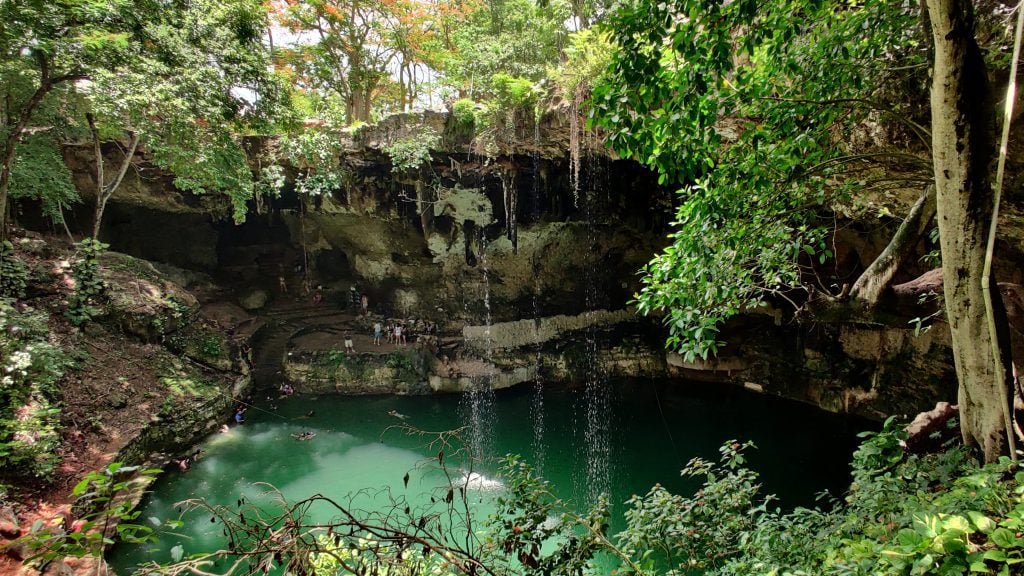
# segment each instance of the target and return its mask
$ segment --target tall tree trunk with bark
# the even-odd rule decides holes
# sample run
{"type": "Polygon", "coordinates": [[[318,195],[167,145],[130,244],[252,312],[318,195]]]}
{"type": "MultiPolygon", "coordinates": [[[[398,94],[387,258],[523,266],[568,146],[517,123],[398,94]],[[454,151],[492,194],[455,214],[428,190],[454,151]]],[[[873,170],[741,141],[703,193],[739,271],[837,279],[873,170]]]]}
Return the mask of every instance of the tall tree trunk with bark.
{"type": "Polygon", "coordinates": [[[997,298],[996,324],[998,334],[991,334],[987,325],[982,282],[986,235],[991,218],[993,191],[991,179],[995,160],[995,119],[984,60],[975,39],[973,6],[970,0],[926,0],[935,48],[931,103],[933,154],[943,271],[945,305],[952,335],[952,344],[959,385],[958,397],[961,414],[961,430],[966,444],[980,446],[988,462],[1007,451],[1005,407],[1012,397],[1009,343],[1005,311],[997,298]],[[998,341],[999,358],[993,358],[992,338],[998,341]]]}

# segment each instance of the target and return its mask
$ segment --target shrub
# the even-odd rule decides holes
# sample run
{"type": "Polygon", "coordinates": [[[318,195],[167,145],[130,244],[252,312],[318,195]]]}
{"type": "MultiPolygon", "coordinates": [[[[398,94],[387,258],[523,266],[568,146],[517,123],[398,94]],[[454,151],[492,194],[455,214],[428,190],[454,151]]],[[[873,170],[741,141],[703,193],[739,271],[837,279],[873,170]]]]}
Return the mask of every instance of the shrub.
{"type": "Polygon", "coordinates": [[[78,257],[72,267],[72,275],[75,281],[74,292],[69,299],[67,316],[76,326],[102,315],[103,311],[102,307],[106,296],[106,285],[102,278],[100,271],[99,258],[108,245],[92,239],[86,239],[78,244],[78,257]]]}
{"type": "Polygon", "coordinates": [[[5,239],[0,245],[0,297],[24,298],[28,277],[28,271],[24,263],[15,256],[13,243],[5,239]]]}
{"type": "MultiPolygon", "coordinates": [[[[157,469],[143,469],[127,466],[115,461],[102,470],[88,473],[73,489],[71,494],[76,500],[74,506],[78,519],[74,525],[55,531],[45,530],[43,520],[37,520],[26,535],[17,540],[29,554],[25,561],[26,565],[45,566],[54,562],[57,573],[66,574],[76,573],[63,561],[69,557],[94,557],[97,562],[96,573],[108,573],[102,554],[108,547],[118,542],[137,544],[157,541],[156,529],[173,530],[181,526],[181,521],[171,520],[164,522],[154,519],[147,519],[152,526],[139,522],[140,512],[135,508],[139,495],[161,471],[157,469]]],[[[172,550],[172,557],[181,560],[181,555],[172,550]]]]}
{"type": "Polygon", "coordinates": [[[454,125],[457,128],[465,129],[474,127],[475,122],[475,114],[478,107],[477,103],[471,99],[466,98],[462,98],[455,101],[452,105],[451,112],[454,125]]]}
{"type": "Polygon", "coordinates": [[[393,172],[403,172],[417,168],[430,161],[430,151],[436,148],[440,142],[440,136],[433,128],[425,127],[411,135],[397,140],[386,146],[384,150],[391,159],[393,172]]]}
{"type": "Polygon", "coordinates": [[[59,440],[60,425],[56,383],[73,364],[63,349],[49,343],[47,315],[30,309],[19,310],[8,300],[0,299],[0,469],[10,475],[27,475],[48,478],[59,461],[56,451],[59,440]]]}
{"type": "MultiPolygon", "coordinates": [[[[598,537],[598,547],[585,549],[592,556],[599,551],[615,555],[621,563],[617,574],[664,574],[830,576],[957,574],[1019,574],[1024,555],[1024,471],[1008,458],[981,468],[964,447],[952,447],[939,454],[923,455],[908,454],[900,444],[903,433],[890,420],[880,433],[870,433],[853,458],[853,482],[845,501],[832,501],[832,509],[800,508],[789,511],[769,507],[774,498],[761,494],[757,474],[745,466],[743,452],[752,446],[731,440],[721,448],[718,462],[692,459],[681,474],[705,480],[693,495],[675,495],[659,485],[627,502],[626,529],[611,538],[598,537]]],[[[599,533],[582,517],[563,514],[560,532],[544,521],[562,507],[551,501],[546,485],[523,472],[524,465],[513,459],[503,472],[510,492],[499,504],[494,540],[505,551],[547,575],[580,563],[579,558],[541,554],[566,534],[582,540],[599,533]]]]}
{"type": "Polygon", "coordinates": [[[503,109],[525,108],[536,104],[541,94],[540,90],[536,88],[533,82],[526,78],[518,77],[503,73],[493,74],[491,79],[492,103],[503,109]]]}
{"type": "Polygon", "coordinates": [[[554,81],[558,92],[568,101],[575,101],[579,98],[589,95],[590,88],[605,82],[613,51],[612,46],[606,33],[598,32],[591,28],[569,34],[569,45],[565,51],[565,61],[556,68],[548,70],[548,74],[554,81]]]}

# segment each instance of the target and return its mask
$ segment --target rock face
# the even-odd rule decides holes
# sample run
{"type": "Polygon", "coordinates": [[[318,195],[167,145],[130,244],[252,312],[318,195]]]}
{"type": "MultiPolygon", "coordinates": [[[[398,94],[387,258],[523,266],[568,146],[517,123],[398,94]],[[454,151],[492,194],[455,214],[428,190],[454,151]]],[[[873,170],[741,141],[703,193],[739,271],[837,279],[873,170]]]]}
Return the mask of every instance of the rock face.
{"type": "Polygon", "coordinates": [[[945,324],[937,324],[927,331],[917,334],[911,329],[846,323],[805,325],[777,325],[772,317],[747,316],[730,323],[721,334],[727,344],[714,361],[688,363],[671,354],[668,361],[676,375],[700,380],[723,381],[746,386],[757,391],[804,401],[834,412],[847,413],[878,419],[893,415],[913,415],[934,406],[937,398],[956,398],[956,381],[948,330],[945,324]]]}
{"type": "MultiPolygon", "coordinates": [[[[140,170],[131,172],[108,205],[101,238],[115,251],[210,274],[244,294],[240,303],[249,309],[260,309],[258,293],[280,294],[278,277],[284,277],[291,294],[303,288],[306,269],[310,272],[310,286],[322,285],[327,295],[356,284],[378,311],[464,323],[479,323],[488,312],[495,321],[517,320],[536,308],[539,315],[574,314],[589,308],[622,308],[638,286],[636,272],[664,243],[674,193],[658,186],[656,177],[636,164],[595,155],[584,162],[578,186],[570,185],[569,160],[561,140],[565,129],[550,121],[538,141],[493,159],[471,154],[472,144],[445,127],[445,115],[430,114],[415,117],[399,116],[350,136],[338,134],[345,150],[337,162],[343,185],[331,193],[304,204],[295,193],[293,169],[284,190],[267,215],[250,213],[247,223],[237,226],[230,221],[226,200],[215,196],[200,197],[174,190],[172,177],[149,165],[140,151],[140,170]],[[427,125],[445,135],[444,150],[434,151],[430,164],[413,173],[394,173],[384,149],[390,144],[427,125]]],[[[71,146],[65,154],[86,202],[71,218],[73,227],[86,227],[90,195],[94,187],[89,149],[71,146]]],[[[266,142],[253,140],[252,148],[266,147],[266,142]]]]}
{"type": "Polygon", "coordinates": [[[551,317],[514,321],[482,326],[466,326],[461,330],[467,344],[477,349],[498,350],[538,345],[563,337],[568,333],[603,326],[612,326],[637,319],[634,313],[628,310],[609,311],[597,310],[574,316],[562,315],[551,317]]]}
{"type": "MultiPolygon", "coordinates": [[[[337,160],[342,185],[327,195],[302,201],[295,192],[293,168],[280,198],[239,226],[229,221],[226,200],[181,193],[173,188],[173,178],[149,167],[130,177],[109,203],[103,239],[115,250],[213,276],[214,280],[234,290],[234,300],[243,308],[270,314],[285,302],[317,296],[330,311],[356,314],[364,297],[371,314],[437,323],[439,337],[424,343],[415,354],[346,355],[339,344],[288,356],[283,373],[302,389],[354,393],[416,393],[505,386],[545,379],[628,376],[670,376],[727,382],[812,403],[830,410],[879,417],[928,409],[938,400],[953,398],[954,380],[948,339],[941,324],[918,337],[902,318],[887,326],[836,319],[817,324],[778,324],[778,317],[752,315],[734,319],[722,333],[728,344],[716,360],[690,363],[662,351],[663,334],[656,320],[640,320],[627,307],[639,287],[637,271],[666,244],[675,194],[658,186],[656,177],[638,165],[593,151],[581,163],[580,179],[573,185],[565,144],[565,127],[548,118],[538,139],[530,137],[492,157],[478,155],[467,136],[448,126],[444,114],[400,115],[351,135],[337,135],[345,150],[337,160]],[[444,137],[428,164],[413,172],[394,173],[386,148],[427,125],[444,137]]],[[[836,265],[848,277],[867,266],[885,243],[884,234],[857,234],[847,227],[836,233],[836,265]]],[[[70,148],[66,155],[81,190],[92,190],[89,150],[70,148]]],[[[252,139],[250,149],[267,148],[268,140],[252,139]]]]}
{"type": "Polygon", "coordinates": [[[242,308],[249,311],[261,309],[266,305],[270,297],[267,291],[259,288],[255,288],[241,293],[237,299],[242,308]]]}
{"type": "Polygon", "coordinates": [[[459,392],[486,389],[501,389],[524,383],[559,381],[585,382],[590,378],[662,377],[668,375],[665,355],[648,324],[627,310],[590,312],[578,315],[465,327],[466,337],[415,335],[413,345],[380,349],[363,341],[356,347],[363,352],[348,353],[333,348],[334,343],[319,341],[300,335],[292,339],[283,374],[300,392],[334,392],[353,394],[459,392]],[[542,327],[540,333],[534,333],[534,325],[542,327]]]}

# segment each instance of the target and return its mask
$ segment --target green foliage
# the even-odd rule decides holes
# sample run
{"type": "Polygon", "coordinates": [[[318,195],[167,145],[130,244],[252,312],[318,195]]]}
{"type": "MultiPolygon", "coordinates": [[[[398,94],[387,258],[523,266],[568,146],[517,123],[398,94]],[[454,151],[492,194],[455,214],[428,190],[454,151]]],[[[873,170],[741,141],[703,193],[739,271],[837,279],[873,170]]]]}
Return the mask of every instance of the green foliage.
{"type": "Polygon", "coordinates": [[[255,184],[255,193],[260,196],[265,198],[274,199],[279,198],[286,181],[283,169],[279,164],[270,164],[262,168],[259,173],[259,176],[255,184]]]}
{"type": "Polygon", "coordinates": [[[473,99],[461,98],[452,103],[451,112],[454,123],[457,128],[473,128],[475,121],[475,116],[478,105],[473,99]]]}
{"type": "Polygon", "coordinates": [[[490,80],[492,103],[500,108],[525,108],[535,105],[540,95],[533,82],[526,78],[511,75],[501,72],[493,75],[490,80]]]}
{"type": "Polygon", "coordinates": [[[231,202],[233,220],[238,223],[245,220],[248,200],[252,199],[253,189],[252,177],[244,150],[234,136],[226,132],[210,133],[185,122],[173,127],[168,126],[161,142],[147,145],[154,152],[154,161],[174,174],[174,184],[178,189],[200,195],[212,193],[226,194],[231,202]]]}
{"type": "Polygon", "coordinates": [[[310,129],[297,134],[282,138],[281,143],[282,156],[295,166],[302,169],[323,171],[336,167],[338,157],[342,150],[340,140],[332,133],[314,129],[310,129]]]}
{"type": "Polygon", "coordinates": [[[314,576],[336,576],[344,574],[373,574],[381,576],[455,576],[459,573],[439,554],[430,554],[428,549],[402,549],[402,547],[380,542],[369,536],[363,538],[336,540],[326,535],[319,535],[317,539],[316,551],[309,554],[314,576]]]}
{"type": "Polygon", "coordinates": [[[509,456],[504,461],[502,475],[506,482],[507,492],[498,499],[496,512],[487,520],[489,541],[495,552],[492,562],[512,568],[513,573],[541,576],[557,575],[562,576],[581,574],[588,569],[594,557],[609,544],[607,537],[610,510],[608,500],[603,497],[584,515],[577,515],[561,500],[552,494],[549,483],[536,476],[534,470],[515,456],[509,456]]]}
{"type": "Polygon", "coordinates": [[[862,133],[867,122],[905,141],[921,137],[915,104],[897,99],[896,94],[926,91],[925,52],[919,41],[918,6],[874,0],[861,5],[793,0],[719,2],[702,0],[651,1],[630,0],[617,6],[604,26],[616,47],[605,81],[594,89],[590,112],[593,122],[608,131],[608,141],[620,154],[637,159],[658,171],[661,183],[683,186],[671,245],[645,269],[645,285],[637,299],[641,312],[662,314],[670,332],[668,345],[691,359],[711,355],[718,349],[717,330],[729,317],[767,301],[798,305],[808,271],[832,257],[825,240],[830,227],[830,210],[863,185],[864,160],[881,161],[896,154],[928,179],[931,161],[905,153],[905,148],[872,150],[851,160],[856,134],[862,133]]]}
{"type": "Polygon", "coordinates": [[[489,98],[494,75],[501,74],[537,82],[544,78],[547,67],[558,62],[568,31],[564,25],[571,13],[570,3],[563,0],[536,2],[529,0],[506,0],[499,2],[489,2],[484,8],[470,13],[464,22],[452,30],[450,47],[436,65],[444,72],[441,81],[450,92],[482,102],[489,98]]]}
{"type": "Polygon", "coordinates": [[[217,358],[224,356],[224,351],[221,345],[221,340],[214,334],[203,334],[199,340],[199,352],[206,357],[217,358]]]}
{"type": "Polygon", "coordinates": [[[683,475],[704,480],[692,496],[674,495],[659,485],[627,502],[625,530],[611,538],[596,537],[581,559],[571,554],[544,554],[556,541],[595,534],[593,526],[564,513],[557,524],[550,519],[561,512],[561,503],[551,497],[548,486],[514,457],[507,462],[503,474],[509,488],[490,524],[496,550],[504,562],[516,557],[525,574],[576,573],[601,550],[619,558],[618,574],[700,574],[730,576],[845,576],[990,573],[1013,574],[1024,561],[1024,471],[1007,459],[980,468],[963,447],[927,455],[908,454],[901,444],[906,434],[890,420],[881,433],[869,433],[853,459],[854,482],[844,502],[834,502],[830,510],[798,508],[789,512],[768,507],[773,498],[761,494],[757,474],[746,467],[743,452],[752,446],[731,440],[721,447],[718,463],[694,458],[683,471],[683,475]]]}
{"type": "Polygon", "coordinates": [[[679,563],[681,568],[707,570],[719,567],[732,555],[741,536],[750,532],[757,514],[764,511],[765,501],[759,501],[758,475],[744,466],[743,451],[753,445],[730,441],[720,447],[720,461],[716,463],[697,458],[690,461],[682,472],[682,476],[705,479],[703,486],[691,497],[673,495],[658,484],[643,496],[635,496],[626,503],[630,507],[626,512],[627,528],[619,535],[617,543],[638,565],[650,570],[679,563]]]}
{"type": "Polygon", "coordinates": [[[40,201],[43,215],[55,224],[63,222],[63,209],[81,202],[80,198],[72,183],[71,173],[64,161],[60,147],[60,142],[56,140],[55,135],[49,132],[29,135],[20,142],[11,170],[10,195],[11,199],[28,199],[40,201]]]}
{"type": "Polygon", "coordinates": [[[384,147],[384,151],[390,157],[392,165],[392,171],[399,173],[415,170],[430,162],[430,152],[438,147],[441,137],[432,127],[422,127],[414,133],[406,137],[398,139],[384,147]]]}
{"type": "MultiPolygon", "coordinates": [[[[1017,574],[1024,559],[1024,470],[1008,459],[980,467],[961,446],[926,455],[908,453],[902,443],[906,434],[890,419],[880,433],[869,433],[853,458],[853,483],[844,501],[832,501],[830,509],[771,509],[772,497],[761,495],[758,475],[746,465],[745,453],[753,445],[730,440],[720,448],[717,462],[694,458],[681,473],[702,483],[691,495],[675,495],[659,485],[627,502],[626,526],[619,534],[608,535],[609,508],[604,497],[582,514],[552,494],[550,485],[517,457],[507,456],[500,472],[506,487],[479,535],[460,536],[446,521],[469,527],[470,517],[460,515],[467,496],[457,483],[441,488],[442,514],[409,508],[404,499],[392,500],[393,510],[364,518],[359,511],[343,510],[327,525],[303,517],[318,496],[293,504],[275,498],[274,513],[256,512],[254,502],[238,503],[239,508],[189,501],[187,507],[223,526],[231,542],[227,551],[197,556],[175,567],[197,566],[223,556],[258,557],[258,566],[282,566],[323,575],[370,573],[411,575],[456,573],[534,576],[573,576],[607,570],[617,560],[614,575],[829,576],[1017,574]]],[[[449,444],[436,455],[442,469],[449,444]]]]}
{"type": "Polygon", "coordinates": [[[329,172],[325,173],[310,173],[296,179],[296,189],[299,194],[306,197],[315,197],[329,194],[340,187],[341,183],[341,176],[336,172],[329,172]]]}
{"type": "Polygon", "coordinates": [[[1024,512],[1024,474],[1008,459],[980,468],[959,448],[928,456],[906,455],[900,443],[902,435],[890,422],[880,434],[870,434],[854,457],[854,482],[845,503],[837,503],[831,511],[800,509],[787,513],[766,507],[769,499],[758,497],[756,476],[741,465],[738,444],[726,444],[720,464],[692,461],[683,474],[706,474],[705,484],[691,497],[674,496],[657,487],[646,496],[632,499],[628,526],[616,542],[647,572],[659,572],[667,568],[684,571],[699,567],[708,575],[754,575],[775,574],[837,576],[880,574],[932,574],[1007,573],[1010,566],[1024,561],[1024,538],[1017,537],[1024,512]]]}
{"type": "Polygon", "coordinates": [[[28,279],[28,270],[25,264],[14,253],[14,246],[9,240],[3,240],[0,244],[0,297],[15,298],[24,298],[28,279]]]}
{"type": "Polygon", "coordinates": [[[290,67],[292,73],[302,78],[301,84],[312,107],[328,111],[328,116],[343,116],[345,123],[369,121],[374,99],[387,84],[389,64],[401,64],[409,55],[401,50],[411,31],[421,28],[409,12],[409,5],[399,2],[336,0],[323,0],[314,2],[290,2],[278,11],[279,21],[294,32],[304,33],[317,40],[299,43],[280,51],[279,59],[290,67]]]}
{"type": "Polygon", "coordinates": [[[75,261],[72,265],[72,273],[75,283],[74,290],[68,301],[67,316],[76,326],[105,314],[103,308],[106,297],[106,285],[102,277],[100,270],[99,258],[108,245],[92,239],[86,239],[77,244],[78,249],[75,261]]]}
{"type": "Polygon", "coordinates": [[[46,315],[31,309],[15,307],[11,301],[0,298],[0,468],[6,476],[28,475],[48,478],[59,460],[56,449],[59,443],[60,423],[56,384],[73,363],[62,349],[48,342],[49,328],[46,315]]]}
{"type": "Polygon", "coordinates": [[[394,369],[412,372],[415,368],[410,357],[404,353],[395,351],[389,354],[385,362],[386,366],[394,369]]]}
{"type": "Polygon", "coordinates": [[[152,318],[151,323],[155,328],[163,341],[173,345],[180,349],[184,348],[184,342],[173,341],[168,342],[168,338],[174,336],[183,329],[191,328],[190,308],[178,298],[172,295],[164,299],[163,306],[158,314],[152,318]]]}
{"type": "Polygon", "coordinates": [[[499,152],[502,145],[513,147],[518,137],[518,128],[526,121],[534,123],[539,113],[538,105],[543,92],[538,85],[526,78],[497,72],[490,79],[488,94],[489,98],[475,110],[474,120],[478,149],[489,156],[494,156],[499,152]]]}
{"type": "Polygon", "coordinates": [[[84,114],[92,111],[99,119],[103,138],[122,139],[127,131],[139,134],[156,164],[174,173],[178,188],[197,193],[223,192],[232,200],[236,221],[245,217],[245,203],[253,192],[245,155],[233,131],[266,123],[269,116],[280,112],[280,82],[267,78],[268,62],[259,40],[267,25],[265,6],[257,0],[197,0],[185,3],[152,0],[101,2],[86,0],[62,0],[58,9],[44,0],[0,4],[0,20],[6,23],[0,35],[0,78],[5,90],[7,127],[15,126],[14,118],[24,116],[39,124],[19,146],[10,181],[12,196],[41,198],[45,213],[58,220],[60,207],[76,199],[59,156],[59,143],[85,134],[84,114]]]}
{"type": "Polygon", "coordinates": [[[296,180],[296,191],[303,197],[310,198],[329,194],[341,186],[341,175],[338,169],[338,157],[341,152],[340,139],[334,134],[319,130],[307,130],[296,135],[283,138],[281,144],[283,157],[304,171],[296,180]]]}
{"type": "Polygon", "coordinates": [[[108,135],[118,138],[127,131],[137,132],[157,165],[174,173],[177,188],[198,194],[222,193],[232,201],[234,220],[244,220],[247,202],[253,195],[253,182],[246,155],[235,133],[249,126],[268,122],[267,114],[278,113],[278,85],[267,77],[267,55],[258,41],[267,24],[264,6],[253,0],[201,0],[180,5],[169,5],[141,21],[149,42],[127,46],[117,65],[91,70],[89,86],[83,89],[90,110],[96,113],[108,135]],[[245,88],[259,96],[253,106],[239,95],[239,88],[245,88]]]}
{"type": "MultiPolygon", "coordinates": [[[[66,571],[71,569],[62,564],[64,558],[96,557],[102,565],[102,556],[108,547],[119,542],[139,544],[157,540],[154,528],[137,522],[140,512],[134,510],[137,496],[160,473],[160,469],[141,469],[116,462],[108,465],[105,469],[88,473],[71,491],[76,500],[74,508],[79,516],[73,525],[48,530],[40,519],[31,528],[28,534],[18,540],[30,552],[25,562],[30,565],[45,565],[51,562],[59,562],[66,571]]],[[[174,528],[181,525],[178,521],[158,522],[158,527],[174,528]]]]}
{"type": "Polygon", "coordinates": [[[574,101],[578,96],[589,92],[591,87],[603,84],[612,58],[613,48],[607,33],[593,29],[584,29],[569,35],[568,39],[569,43],[565,50],[565,60],[556,67],[548,70],[548,76],[554,80],[558,93],[569,101],[574,101]]]}

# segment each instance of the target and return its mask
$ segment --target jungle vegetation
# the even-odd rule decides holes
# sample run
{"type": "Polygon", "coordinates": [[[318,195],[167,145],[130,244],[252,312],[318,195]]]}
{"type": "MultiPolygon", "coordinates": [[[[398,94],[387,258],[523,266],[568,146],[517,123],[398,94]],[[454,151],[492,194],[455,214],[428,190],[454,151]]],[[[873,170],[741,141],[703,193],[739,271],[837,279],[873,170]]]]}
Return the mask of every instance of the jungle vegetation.
{"type": "MultiPolygon", "coordinates": [[[[891,432],[864,444],[855,492],[834,512],[774,513],[755,497],[717,502],[715,517],[699,521],[734,528],[722,541],[700,544],[711,556],[697,566],[732,574],[965,573],[969,571],[1013,573],[1022,555],[1017,465],[1000,458],[1013,453],[1013,369],[1006,317],[991,273],[991,229],[1002,183],[999,137],[1012,113],[996,111],[1007,86],[1015,85],[1014,8],[999,2],[952,0],[913,2],[825,0],[590,0],[0,0],[0,141],[0,236],[13,218],[12,200],[33,199],[58,224],[67,205],[81,200],[62,161],[62,147],[89,146],[96,150],[93,239],[100,231],[104,206],[142,147],[189,192],[227,195],[237,221],[281,190],[281,167],[246,156],[242,135],[281,135],[283,155],[301,170],[299,187],[307,198],[339,188],[331,134],[396,112],[443,104],[484,141],[493,141],[509,123],[534,121],[549,108],[563,106],[577,132],[594,131],[619,153],[649,166],[680,195],[671,244],[647,266],[638,309],[664,318],[669,346],[691,360],[717,353],[723,322],[747,309],[770,305],[809,315],[822,303],[869,315],[914,246],[937,221],[943,306],[951,331],[959,382],[960,434],[989,466],[978,468],[964,450],[923,458],[894,452],[891,432]],[[856,280],[844,285],[821,275],[834,255],[829,242],[837,215],[855,215],[890,194],[917,199],[883,255],[856,280]],[[910,504],[896,503],[902,490],[917,495],[910,504]]],[[[36,343],[38,318],[2,309],[3,323],[27,326],[16,336],[4,336],[5,361],[20,380],[41,373],[30,388],[4,379],[5,415],[32,402],[46,422],[49,384],[71,365],[66,360],[39,363],[23,353],[36,343]]],[[[700,507],[656,491],[636,503],[637,526],[612,548],[631,572],[660,569],[691,534],[675,535],[666,549],[643,531],[678,513],[700,515],[700,507]]],[[[524,570],[537,563],[539,573],[578,573],[580,560],[607,543],[599,509],[576,524],[593,537],[547,561],[527,536],[508,537],[500,547],[524,570]]],[[[744,490],[757,483],[742,471],[738,449],[728,448],[721,464],[692,464],[710,482],[703,493],[727,500],[718,483],[733,478],[744,490]]],[[[18,264],[8,251],[0,252],[4,296],[18,297],[18,264]]],[[[413,143],[396,149],[397,165],[413,170],[426,149],[413,143]]],[[[22,458],[7,431],[8,458],[22,458]]],[[[460,571],[480,574],[482,565],[466,561],[460,571]]],[[[403,539],[391,549],[401,555],[411,541],[403,539]]],[[[417,542],[426,556],[435,544],[417,542]]]]}

